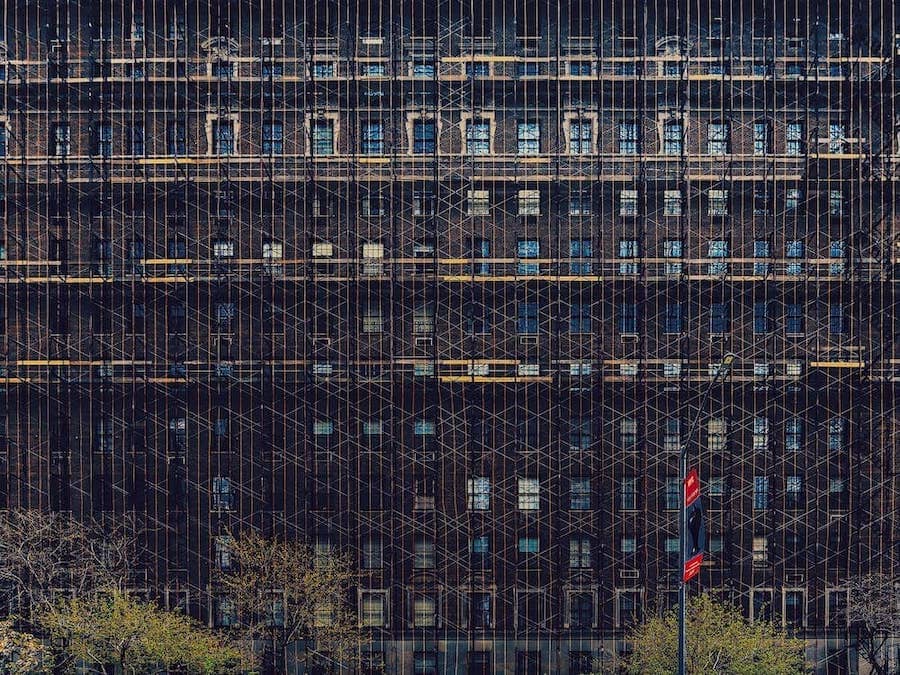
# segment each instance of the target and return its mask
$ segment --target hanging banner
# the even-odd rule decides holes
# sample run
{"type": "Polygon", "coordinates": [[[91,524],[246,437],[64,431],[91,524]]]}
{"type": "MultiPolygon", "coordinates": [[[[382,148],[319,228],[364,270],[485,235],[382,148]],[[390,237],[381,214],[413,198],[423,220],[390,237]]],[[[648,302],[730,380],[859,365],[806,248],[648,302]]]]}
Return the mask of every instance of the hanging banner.
{"type": "Polygon", "coordinates": [[[702,564],[706,543],[706,535],[702,504],[700,497],[700,482],[696,469],[692,469],[683,483],[685,510],[683,515],[685,524],[684,547],[683,556],[684,562],[683,581],[688,582],[698,574],[702,564]]]}

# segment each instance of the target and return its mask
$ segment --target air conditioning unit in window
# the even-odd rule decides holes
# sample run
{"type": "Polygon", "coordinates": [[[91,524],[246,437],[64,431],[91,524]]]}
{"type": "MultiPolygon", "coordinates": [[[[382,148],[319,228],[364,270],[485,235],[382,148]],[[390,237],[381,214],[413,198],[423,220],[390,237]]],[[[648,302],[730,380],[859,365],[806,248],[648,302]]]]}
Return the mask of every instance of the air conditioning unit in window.
{"type": "Polygon", "coordinates": [[[619,572],[619,577],[622,579],[639,579],[639,571],[635,569],[621,569],[619,572]]]}
{"type": "Polygon", "coordinates": [[[639,335],[631,333],[627,333],[619,335],[621,342],[626,343],[631,343],[639,341],[639,335]]]}
{"type": "Polygon", "coordinates": [[[314,347],[325,347],[330,346],[331,342],[331,338],[326,335],[313,335],[311,339],[314,347]]]}
{"type": "Polygon", "coordinates": [[[791,586],[797,586],[805,584],[805,574],[801,573],[787,573],[785,576],[785,584],[791,586]]]}
{"type": "Polygon", "coordinates": [[[433,340],[431,336],[424,336],[420,337],[415,337],[415,346],[430,346],[433,344],[433,340]]]}
{"type": "Polygon", "coordinates": [[[520,344],[524,345],[527,344],[532,345],[537,344],[538,340],[537,336],[519,336],[518,340],[520,344]]]}

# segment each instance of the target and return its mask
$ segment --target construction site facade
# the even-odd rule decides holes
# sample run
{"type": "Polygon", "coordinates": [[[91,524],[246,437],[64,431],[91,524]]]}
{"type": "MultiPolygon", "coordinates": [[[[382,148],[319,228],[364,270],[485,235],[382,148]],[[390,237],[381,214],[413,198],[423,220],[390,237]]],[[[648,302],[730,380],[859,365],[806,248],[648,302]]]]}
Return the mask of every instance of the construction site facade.
{"type": "Polygon", "coordinates": [[[707,515],[708,552],[694,585],[807,639],[817,674],[851,673],[861,664],[843,609],[851,575],[900,570],[900,439],[896,296],[900,241],[895,186],[899,173],[897,5],[887,0],[393,1],[6,0],[0,46],[0,508],[38,508],[104,520],[134,517],[145,549],[136,584],[161,601],[219,627],[235,620],[212,572],[228,562],[229,535],[248,527],[350,553],[359,572],[353,600],[370,640],[349,670],[392,673],[591,673],[627,653],[630,626],[678,601],[679,448],[687,442],[690,466],[698,468],[707,515]],[[737,358],[724,379],[716,371],[729,352],[737,358]]]}

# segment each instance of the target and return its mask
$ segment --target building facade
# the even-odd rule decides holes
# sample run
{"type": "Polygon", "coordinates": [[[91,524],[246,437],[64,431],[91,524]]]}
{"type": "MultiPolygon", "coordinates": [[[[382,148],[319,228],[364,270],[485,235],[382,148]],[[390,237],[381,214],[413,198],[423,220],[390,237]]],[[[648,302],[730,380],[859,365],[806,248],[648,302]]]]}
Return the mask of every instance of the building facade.
{"type": "Polygon", "coordinates": [[[33,507],[110,520],[132,513],[146,546],[140,583],[159,600],[223,627],[231,617],[210,576],[227,559],[228,533],[250,527],[351,552],[359,568],[358,611],[371,639],[358,670],[395,673],[587,673],[625,651],[631,623],[674,602],[678,586],[678,448],[686,441],[705,488],[710,548],[697,584],[808,639],[818,673],[853,673],[858,660],[842,609],[847,577],[866,571],[898,572],[900,475],[896,279],[900,242],[894,187],[900,163],[896,102],[898,16],[889,1],[572,1],[263,2],[7,0],[0,56],[2,342],[0,508],[33,507]],[[691,438],[688,427],[725,353],[738,355],[733,370],[712,388],[691,438]]]}

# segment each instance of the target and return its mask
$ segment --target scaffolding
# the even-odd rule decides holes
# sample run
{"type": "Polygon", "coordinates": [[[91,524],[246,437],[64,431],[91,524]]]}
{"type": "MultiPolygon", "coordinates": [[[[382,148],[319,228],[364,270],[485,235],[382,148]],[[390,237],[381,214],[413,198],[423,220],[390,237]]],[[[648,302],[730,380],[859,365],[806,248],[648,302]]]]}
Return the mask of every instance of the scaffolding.
{"type": "Polygon", "coordinates": [[[898,174],[895,7],[882,0],[828,2],[449,0],[322,2],[8,0],[0,49],[3,333],[0,379],[0,508],[35,507],[110,520],[131,513],[146,547],[141,582],[150,594],[218,625],[224,622],[211,573],[226,534],[248,528],[352,551],[359,564],[358,608],[372,641],[359,661],[366,672],[449,672],[586,673],[626,651],[629,625],[677,598],[677,450],[686,439],[706,490],[711,547],[698,584],[741,606],[749,617],[771,616],[808,640],[819,673],[848,673],[856,664],[852,633],[839,617],[844,581],[854,572],[899,570],[896,270],[900,248],[894,187],[898,174]],[[703,412],[700,438],[682,437],[725,352],[739,357],[703,412]]]}

